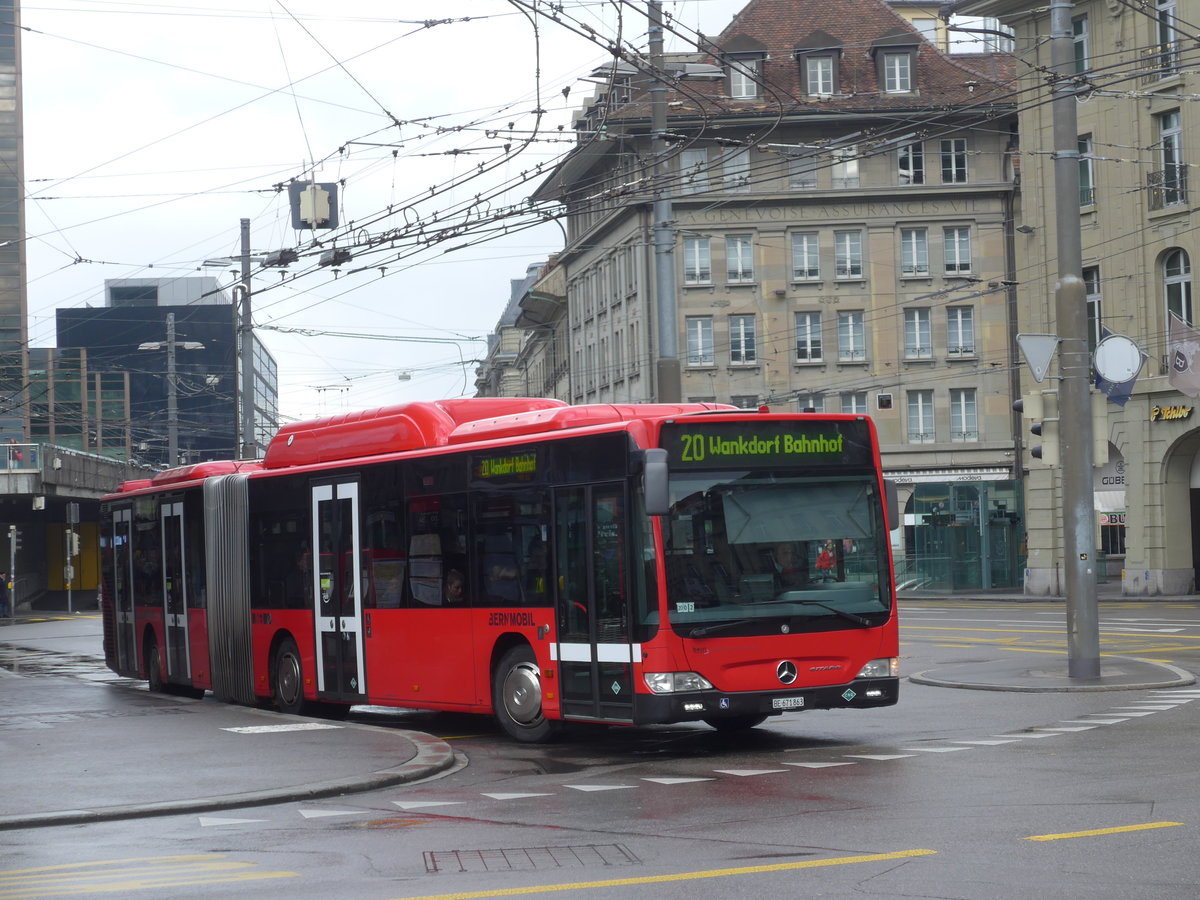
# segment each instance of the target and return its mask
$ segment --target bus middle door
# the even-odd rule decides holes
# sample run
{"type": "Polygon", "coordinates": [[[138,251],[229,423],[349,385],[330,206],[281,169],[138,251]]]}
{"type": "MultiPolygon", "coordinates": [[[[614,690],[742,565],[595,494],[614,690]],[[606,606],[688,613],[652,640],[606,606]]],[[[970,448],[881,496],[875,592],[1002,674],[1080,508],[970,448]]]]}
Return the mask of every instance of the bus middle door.
{"type": "Polygon", "coordinates": [[[183,501],[163,503],[160,507],[162,542],[162,585],[167,677],[169,681],[190,683],[190,651],[188,635],[188,621],[185,596],[184,535],[183,501]]]}
{"type": "Polygon", "coordinates": [[[362,616],[362,602],[360,578],[361,554],[358,507],[359,501],[357,480],[312,486],[312,547],[316,548],[314,555],[317,690],[322,699],[355,702],[366,694],[362,616]]]}
{"type": "Polygon", "coordinates": [[[138,660],[133,599],[134,571],[134,559],[132,545],[132,512],[130,507],[113,509],[111,538],[113,550],[112,597],[117,666],[119,672],[128,675],[137,673],[138,660]]]}
{"type": "Polygon", "coordinates": [[[613,483],[555,490],[556,615],[558,620],[558,656],[562,714],[569,718],[632,722],[633,706],[632,664],[634,649],[630,642],[630,572],[624,484],[613,483]]]}

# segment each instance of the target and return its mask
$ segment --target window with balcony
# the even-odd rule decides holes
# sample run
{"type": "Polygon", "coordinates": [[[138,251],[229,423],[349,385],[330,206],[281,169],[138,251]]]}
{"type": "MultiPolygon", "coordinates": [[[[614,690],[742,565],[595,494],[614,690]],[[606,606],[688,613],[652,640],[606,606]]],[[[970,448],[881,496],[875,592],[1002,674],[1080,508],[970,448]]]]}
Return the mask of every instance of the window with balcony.
{"type": "Polygon", "coordinates": [[[862,234],[860,230],[852,231],[834,231],[835,255],[835,276],[839,279],[861,279],[863,275],[863,265],[862,234]]]}
{"type": "Polygon", "coordinates": [[[1158,158],[1160,170],[1148,173],[1149,206],[1152,211],[1185,204],[1187,197],[1187,168],[1183,161],[1181,116],[1178,110],[1156,115],[1158,131],[1158,158]]]}
{"type": "Polygon", "coordinates": [[[1095,204],[1094,164],[1091,134],[1078,139],[1079,167],[1079,202],[1081,207],[1091,206],[1095,204]]]}
{"type": "Polygon", "coordinates": [[[950,392],[951,442],[973,442],[978,441],[979,437],[976,406],[976,390],[972,388],[952,388],[950,392]]]}
{"type": "Polygon", "coordinates": [[[752,283],[754,279],[754,257],[753,235],[749,234],[726,235],[725,241],[727,273],[727,283],[752,283]]]}
{"type": "Polygon", "coordinates": [[[800,312],[795,314],[796,361],[801,363],[820,362],[822,358],[821,314],[817,312],[800,312]]]}
{"type": "Polygon", "coordinates": [[[818,233],[814,232],[793,232],[791,236],[792,256],[792,278],[796,281],[818,280],[820,276],[819,249],[818,233]]]}
{"type": "Polygon", "coordinates": [[[1155,7],[1156,46],[1155,61],[1155,68],[1159,78],[1166,78],[1178,74],[1179,70],[1180,41],[1182,37],[1178,25],[1177,0],[1156,0],[1155,7]]]}
{"type": "Polygon", "coordinates": [[[855,311],[842,311],[838,313],[838,358],[840,362],[862,362],[866,360],[865,328],[863,310],[855,311]]]}
{"type": "Polygon", "coordinates": [[[926,276],[930,275],[928,247],[928,228],[901,228],[901,271],[904,276],[926,276]]]}
{"type": "Polygon", "coordinates": [[[687,317],[686,322],[687,346],[687,366],[710,366],[714,364],[713,329],[713,319],[709,317],[687,317]]]}
{"type": "Polygon", "coordinates": [[[910,360],[933,359],[932,338],[931,312],[927,307],[919,309],[905,309],[904,314],[904,358],[910,360]]]}
{"type": "Polygon", "coordinates": [[[706,237],[685,237],[683,241],[684,259],[684,284],[710,284],[712,279],[711,268],[711,252],[710,239],[706,237]]]}
{"type": "Polygon", "coordinates": [[[969,226],[954,226],[943,228],[944,254],[944,271],[946,275],[964,274],[972,271],[971,245],[970,230],[969,226]]]}
{"type": "Polygon", "coordinates": [[[1076,74],[1084,74],[1090,66],[1090,59],[1088,33],[1088,18],[1086,14],[1072,18],[1072,40],[1074,60],[1074,70],[1076,74]]]}
{"type": "Polygon", "coordinates": [[[935,441],[935,431],[932,390],[908,391],[907,398],[907,438],[909,443],[931,443],[935,441]]]}
{"type": "Polygon", "coordinates": [[[729,317],[730,337],[730,363],[737,365],[751,365],[757,363],[756,344],[756,320],[754,315],[733,315],[729,317]]]}
{"type": "Polygon", "coordinates": [[[1087,308],[1089,352],[1094,352],[1101,338],[1102,324],[1101,288],[1099,267],[1085,267],[1082,271],[1085,288],[1087,308]]]}
{"type": "Polygon", "coordinates": [[[973,318],[973,307],[948,307],[947,312],[947,352],[950,357],[959,357],[976,356],[976,351],[973,318]]]}

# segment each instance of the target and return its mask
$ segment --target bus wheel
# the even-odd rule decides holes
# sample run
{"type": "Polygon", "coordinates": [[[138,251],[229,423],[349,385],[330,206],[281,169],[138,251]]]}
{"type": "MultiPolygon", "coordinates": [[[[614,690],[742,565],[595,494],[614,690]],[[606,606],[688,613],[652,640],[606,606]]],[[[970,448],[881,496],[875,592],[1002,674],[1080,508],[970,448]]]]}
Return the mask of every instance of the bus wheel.
{"type": "Polygon", "coordinates": [[[152,639],[147,641],[146,650],[148,688],[151,692],[162,693],[166,691],[167,686],[163,676],[160,656],[156,641],[152,639]]]}
{"type": "Polygon", "coordinates": [[[520,645],[507,650],[493,674],[493,703],[495,714],[503,730],[518,742],[537,743],[547,741],[559,731],[559,723],[544,718],[542,707],[542,689],[539,672],[533,652],[527,645],[520,645]]]}
{"type": "Polygon", "coordinates": [[[275,705],[280,713],[296,715],[300,713],[304,705],[303,676],[302,663],[298,649],[293,639],[287,638],[281,642],[276,651],[272,668],[273,674],[272,686],[275,705]]]}
{"type": "Polygon", "coordinates": [[[743,716],[717,717],[703,720],[709,725],[718,731],[727,732],[741,731],[756,727],[767,719],[767,715],[741,715],[743,716]]]}

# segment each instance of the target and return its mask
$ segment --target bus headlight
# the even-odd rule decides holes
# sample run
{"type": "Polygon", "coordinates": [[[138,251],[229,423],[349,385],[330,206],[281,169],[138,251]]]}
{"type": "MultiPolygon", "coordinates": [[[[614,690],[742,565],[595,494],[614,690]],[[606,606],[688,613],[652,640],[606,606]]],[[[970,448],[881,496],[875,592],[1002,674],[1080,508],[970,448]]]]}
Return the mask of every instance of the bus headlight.
{"type": "Polygon", "coordinates": [[[899,677],[899,658],[878,658],[865,664],[858,674],[857,678],[866,678],[899,677]]]}
{"type": "Polygon", "coordinates": [[[644,673],[643,678],[646,685],[653,693],[660,694],[706,690],[712,689],[711,683],[697,673],[691,672],[665,672],[663,673],[644,673]]]}

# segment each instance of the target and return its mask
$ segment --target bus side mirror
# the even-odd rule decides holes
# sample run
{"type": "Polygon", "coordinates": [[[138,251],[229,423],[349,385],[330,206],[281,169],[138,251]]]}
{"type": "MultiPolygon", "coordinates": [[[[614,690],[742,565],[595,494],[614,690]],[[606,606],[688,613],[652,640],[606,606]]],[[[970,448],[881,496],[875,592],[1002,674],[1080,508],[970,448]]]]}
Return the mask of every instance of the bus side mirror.
{"type": "Polygon", "coordinates": [[[885,479],[884,482],[886,511],[889,530],[894,530],[900,526],[900,520],[897,483],[893,481],[885,479]]]}
{"type": "Polygon", "coordinates": [[[643,480],[644,500],[647,514],[654,516],[666,515],[669,511],[668,472],[668,454],[665,449],[653,448],[646,450],[644,455],[643,480]]]}

